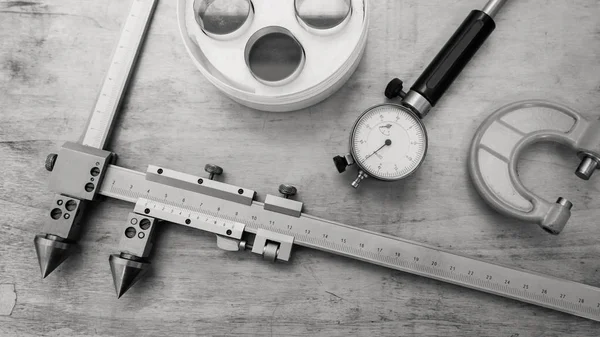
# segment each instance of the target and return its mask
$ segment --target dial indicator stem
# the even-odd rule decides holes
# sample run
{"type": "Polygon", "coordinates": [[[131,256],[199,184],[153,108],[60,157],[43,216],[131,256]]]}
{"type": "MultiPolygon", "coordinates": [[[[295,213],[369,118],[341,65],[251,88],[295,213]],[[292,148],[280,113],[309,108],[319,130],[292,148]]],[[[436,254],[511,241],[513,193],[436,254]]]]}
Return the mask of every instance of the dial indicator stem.
{"type": "Polygon", "coordinates": [[[482,11],[488,15],[489,15],[493,20],[497,14],[507,1],[508,0],[490,0],[485,6],[482,10],[482,11]]]}

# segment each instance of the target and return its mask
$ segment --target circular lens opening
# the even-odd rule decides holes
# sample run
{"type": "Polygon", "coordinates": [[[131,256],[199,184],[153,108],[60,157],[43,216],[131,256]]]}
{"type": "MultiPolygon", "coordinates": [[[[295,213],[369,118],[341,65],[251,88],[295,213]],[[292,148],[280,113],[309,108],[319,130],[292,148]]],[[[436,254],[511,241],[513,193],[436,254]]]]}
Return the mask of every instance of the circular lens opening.
{"type": "Polygon", "coordinates": [[[322,30],[331,29],[341,24],[350,15],[351,9],[351,0],[330,0],[326,1],[320,0],[295,0],[296,15],[307,25],[312,28],[322,30]]]}
{"type": "Polygon", "coordinates": [[[194,0],[194,9],[196,21],[208,35],[226,35],[234,32],[241,28],[248,19],[252,11],[252,5],[250,0],[194,0]]]}
{"type": "Polygon", "coordinates": [[[246,63],[255,78],[268,84],[282,84],[294,79],[294,74],[298,74],[304,63],[304,49],[294,36],[288,31],[281,27],[268,27],[260,30],[253,35],[248,42],[246,49],[246,63]]]}

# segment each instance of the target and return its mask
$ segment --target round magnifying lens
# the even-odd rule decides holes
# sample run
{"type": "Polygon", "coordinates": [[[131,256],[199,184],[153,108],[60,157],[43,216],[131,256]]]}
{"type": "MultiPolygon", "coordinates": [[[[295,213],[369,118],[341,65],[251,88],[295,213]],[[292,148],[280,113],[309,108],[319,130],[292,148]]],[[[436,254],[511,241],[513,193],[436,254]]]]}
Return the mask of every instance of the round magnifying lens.
{"type": "Polygon", "coordinates": [[[205,33],[209,36],[218,39],[222,39],[233,35],[250,22],[253,14],[253,7],[250,0],[195,0],[194,5],[195,17],[197,22],[205,33]]]}
{"type": "Polygon", "coordinates": [[[317,30],[329,30],[341,25],[351,14],[351,0],[330,0],[326,1],[320,0],[295,0],[294,3],[297,17],[310,28],[317,30]]]}
{"type": "Polygon", "coordinates": [[[245,50],[245,57],[247,66],[254,77],[259,81],[267,85],[274,86],[284,85],[294,80],[300,73],[305,62],[305,53],[303,48],[299,41],[285,28],[277,26],[270,26],[262,29],[253,34],[247,43],[245,50]]]}

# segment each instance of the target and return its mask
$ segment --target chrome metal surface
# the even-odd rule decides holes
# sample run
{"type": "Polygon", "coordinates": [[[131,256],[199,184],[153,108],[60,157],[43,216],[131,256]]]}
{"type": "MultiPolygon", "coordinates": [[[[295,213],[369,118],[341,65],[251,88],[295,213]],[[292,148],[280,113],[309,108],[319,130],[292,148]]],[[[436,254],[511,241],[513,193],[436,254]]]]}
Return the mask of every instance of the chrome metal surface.
{"type": "Polygon", "coordinates": [[[407,94],[402,101],[402,104],[409,107],[416,114],[421,118],[423,118],[428,114],[432,107],[431,103],[425,98],[417,92],[410,90],[407,94]]]}
{"type": "Polygon", "coordinates": [[[57,268],[62,262],[68,258],[74,246],[74,243],[67,242],[63,239],[52,235],[37,235],[34,240],[37,255],[41,273],[43,278],[45,278],[57,268]]]}
{"type": "Polygon", "coordinates": [[[111,161],[112,155],[110,152],[72,142],[66,142],[62,147],[59,153],[50,176],[49,189],[54,192],[78,198],[84,200],[93,200],[97,192],[97,187],[102,181],[104,170],[111,161]]]}
{"type": "Polygon", "coordinates": [[[85,132],[80,143],[84,145],[101,149],[106,145],[114,119],[124,95],[153,13],[158,0],[133,0],[129,15],[125,22],[121,33],[119,42],[114,52],[108,71],[94,107],[85,132]]]}
{"type": "Polygon", "coordinates": [[[279,249],[277,244],[270,242],[264,246],[264,247],[262,251],[263,258],[268,261],[273,262],[277,260],[278,255],[278,251],[279,249]]]}
{"type": "Polygon", "coordinates": [[[68,240],[73,240],[77,238],[79,230],[77,223],[79,220],[85,205],[85,201],[59,194],[55,194],[55,195],[51,202],[50,209],[48,213],[42,229],[43,233],[68,240]]]}
{"type": "Polygon", "coordinates": [[[218,248],[219,248],[226,251],[236,252],[242,250],[242,243],[240,240],[234,239],[219,235],[217,235],[217,244],[218,248]]]}
{"type": "MultiPolygon", "coordinates": [[[[170,202],[169,193],[165,193],[166,197],[161,200],[157,198],[148,199],[141,197],[137,200],[134,210],[137,213],[149,215],[157,219],[163,220],[193,228],[236,239],[241,239],[245,225],[229,218],[223,218],[219,216],[220,208],[219,206],[214,213],[207,213],[200,211],[204,203],[196,204],[195,205],[193,195],[189,195],[193,199],[186,199],[185,194],[178,193],[178,190],[169,188],[160,189],[160,185],[148,185],[148,187],[155,187],[155,190],[168,191],[173,191],[171,198],[176,198],[181,195],[182,199],[176,199],[170,202]]],[[[147,198],[150,195],[146,194],[147,198]]]]}
{"type": "Polygon", "coordinates": [[[344,157],[346,160],[348,164],[348,166],[351,166],[355,164],[355,161],[352,155],[351,154],[347,154],[345,155],[344,156],[344,157]]]}
{"type": "Polygon", "coordinates": [[[128,254],[140,258],[147,258],[150,254],[152,247],[152,240],[156,225],[156,219],[148,216],[134,213],[130,213],[125,224],[121,229],[121,239],[119,243],[119,251],[123,254],[128,254]]]}
{"type": "Polygon", "coordinates": [[[161,184],[174,186],[179,188],[206,194],[247,205],[251,203],[255,195],[255,191],[234,186],[220,182],[200,177],[178,172],[151,165],[147,170],[146,179],[161,184]]]}
{"type": "Polygon", "coordinates": [[[113,281],[117,297],[119,298],[137,282],[148,270],[150,266],[150,263],[139,260],[130,259],[125,253],[120,255],[111,255],[109,258],[109,262],[113,279],[113,281]]]}
{"type": "Polygon", "coordinates": [[[366,173],[361,170],[361,172],[360,170],[357,177],[351,184],[351,186],[356,189],[357,188],[359,187],[361,182],[369,177],[366,173]]]}
{"type": "Polygon", "coordinates": [[[265,259],[274,261],[276,260],[289,261],[291,257],[291,253],[294,242],[294,237],[284,234],[268,230],[262,228],[257,230],[255,239],[253,243],[252,252],[256,254],[262,254],[265,258],[265,259]]]}
{"type": "Polygon", "coordinates": [[[508,0],[491,0],[484,6],[485,7],[481,10],[488,15],[489,15],[493,20],[497,14],[507,1],[508,0]]]}
{"type": "Polygon", "coordinates": [[[265,210],[282,213],[290,216],[299,217],[302,211],[303,203],[285,198],[278,197],[270,195],[267,195],[265,200],[264,205],[265,210]]]}

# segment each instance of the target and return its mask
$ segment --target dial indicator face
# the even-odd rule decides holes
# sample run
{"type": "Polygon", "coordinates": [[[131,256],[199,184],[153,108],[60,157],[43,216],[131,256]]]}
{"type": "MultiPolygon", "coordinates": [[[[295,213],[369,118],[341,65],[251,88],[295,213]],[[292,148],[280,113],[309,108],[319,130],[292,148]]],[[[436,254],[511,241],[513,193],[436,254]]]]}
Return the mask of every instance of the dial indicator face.
{"type": "Polygon", "coordinates": [[[365,112],[355,124],[351,140],[351,149],[353,157],[360,168],[371,176],[377,179],[389,181],[401,179],[411,174],[419,167],[425,156],[427,147],[427,137],[425,129],[419,118],[406,108],[398,105],[384,104],[372,108],[365,112]]]}

